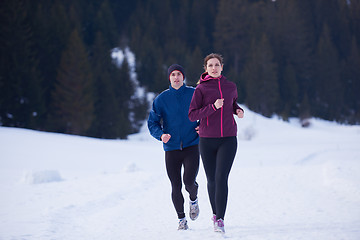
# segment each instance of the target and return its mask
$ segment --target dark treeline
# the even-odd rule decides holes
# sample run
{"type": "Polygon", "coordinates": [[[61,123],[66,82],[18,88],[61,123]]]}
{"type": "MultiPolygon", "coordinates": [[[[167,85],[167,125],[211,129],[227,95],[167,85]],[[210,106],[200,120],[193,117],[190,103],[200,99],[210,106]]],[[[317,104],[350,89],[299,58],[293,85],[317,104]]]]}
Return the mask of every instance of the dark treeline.
{"type": "Polygon", "coordinates": [[[144,97],[133,97],[136,87],[130,77],[128,63],[126,58],[121,66],[115,64],[110,55],[112,49],[129,47],[135,53],[137,78],[141,85],[149,91],[157,93],[168,87],[166,72],[168,65],[176,62],[185,66],[188,85],[194,86],[203,70],[202,63],[204,56],[212,52],[220,52],[225,58],[224,74],[238,85],[239,102],[246,104],[249,108],[266,116],[278,113],[285,121],[290,117],[307,118],[313,116],[345,123],[360,124],[360,0],[161,0],[35,0],[1,0],[0,8],[0,125],[10,126],[107,138],[125,138],[128,134],[138,131],[140,124],[146,117],[148,105],[144,97]]]}

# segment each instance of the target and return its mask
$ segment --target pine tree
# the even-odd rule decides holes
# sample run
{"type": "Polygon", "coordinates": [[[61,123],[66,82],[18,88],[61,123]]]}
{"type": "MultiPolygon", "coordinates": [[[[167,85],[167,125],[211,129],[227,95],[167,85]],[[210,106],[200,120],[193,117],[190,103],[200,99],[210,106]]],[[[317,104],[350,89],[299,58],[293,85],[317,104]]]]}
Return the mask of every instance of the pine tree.
{"type": "Polygon", "coordinates": [[[190,5],[191,9],[189,14],[190,16],[187,20],[187,43],[190,49],[194,51],[196,47],[200,48],[200,51],[206,55],[214,51],[214,38],[213,34],[215,30],[214,17],[216,17],[218,8],[219,2],[218,0],[198,0],[194,1],[191,1],[192,5],[190,5]]]}
{"type": "Polygon", "coordinates": [[[117,46],[119,38],[119,31],[117,28],[117,26],[114,18],[113,13],[110,8],[110,5],[108,0],[104,0],[100,7],[99,11],[97,12],[96,17],[94,21],[94,32],[97,33],[95,32],[101,31],[105,38],[109,43],[112,47],[113,47],[117,46]]]}
{"type": "Polygon", "coordinates": [[[352,0],[349,5],[350,17],[350,25],[351,31],[353,35],[357,39],[357,43],[359,47],[360,45],[360,0],[352,0]]]}
{"type": "Polygon", "coordinates": [[[336,31],[337,36],[336,48],[338,49],[339,53],[339,58],[344,60],[349,53],[351,46],[352,36],[350,22],[351,21],[350,17],[350,13],[349,4],[348,0],[339,0],[337,1],[338,7],[338,17],[339,18],[335,19],[336,24],[336,28],[332,28],[332,31],[336,31]]]}
{"type": "Polygon", "coordinates": [[[282,84],[279,84],[279,88],[281,99],[282,115],[285,120],[287,120],[289,116],[299,115],[294,113],[294,111],[299,112],[297,111],[296,111],[298,100],[298,87],[296,79],[296,73],[294,67],[290,64],[288,64],[285,68],[283,75],[283,77],[282,84]]]}
{"type": "Polygon", "coordinates": [[[240,73],[240,64],[247,54],[247,49],[250,44],[249,35],[250,37],[250,25],[257,22],[251,14],[251,8],[247,1],[229,0],[223,0],[219,2],[219,11],[216,17],[215,24],[216,27],[214,33],[214,44],[217,50],[226,56],[228,64],[235,72],[240,73]]]}
{"type": "Polygon", "coordinates": [[[109,2],[111,10],[112,10],[115,21],[120,29],[121,30],[125,30],[124,32],[125,34],[126,30],[121,28],[127,28],[127,26],[132,27],[132,22],[129,21],[131,15],[132,15],[136,8],[138,2],[141,2],[138,0],[133,0],[131,1],[111,1],[109,2]]]}
{"type": "Polygon", "coordinates": [[[346,60],[343,69],[342,77],[344,80],[345,87],[344,94],[345,108],[347,108],[347,114],[349,118],[350,123],[360,123],[360,99],[359,95],[360,91],[360,50],[357,44],[355,37],[353,37],[352,41],[350,54],[346,60]]]}
{"type": "Polygon", "coordinates": [[[323,32],[319,40],[317,50],[316,73],[315,90],[316,88],[316,108],[315,112],[323,118],[330,120],[338,120],[342,109],[343,103],[343,85],[340,78],[340,64],[337,51],[331,39],[330,31],[327,25],[324,25],[323,32]]]}
{"type": "Polygon", "coordinates": [[[307,18],[307,9],[295,0],[289,0],[287,1],[278,1],[267,4],[266,19],[273,19],[266,22],[266,30],[269,36],[271,44],[274,49],[275,58],[278,64],[280,96],[281,102],[280,106],[284,117],[289,116],[298,116],[299,112],[298,108],[300,101],[300,97],[307,91],[309,83],[312,78],[312,71],[313,61],[311,44],[313,40],[312,32],[306,24],[309,20],[307,18]]]}
{"type": "Polygon", "coordinates": [[[116,66],[111,61],[110,53],[108,44],[105,43],[105,40],[101,32],[97,32],[96,37],[95,44],[93,48],[93,53],[92,64],[94,83],[95,88],[94,93],[94,120],[91,127],[90,134],[95,137],[106,138],[114,138],[118,137],[116,131],[114,131],[115,125],[118,120],[119,104],[116,98],[116,95],[114,87],[114,81],[116,71],[116,66]]]}
{"type": "Polygon", "coordinates": [[[309,123],[309,119],[311,116],[311,109],[308,96],[307,93],[305,93],[301,102],[299,109],[299,117],[303,127],[305,127],[309,126],[310,122],[309,123]]]}
{"type": "Polygon", "coordinates": [[[68,18],[66,10],[61,0],[50,1],[44,1],[36,6],[33,19],[34,37],[36,39],[35,46],[37,50],[39,61],[39,70],[40,70],[44,80],[42,86],[44,93],[44,103],[46,111],[44,115],[44,129],[48,131],[48,118],[51,111],[51,93],[54,91],[57,74],[57,69],[60,63],[61,54],[65,48],[72,30],[70,26],[71,24],[68,18]]]}
{"type": "Polygon", "coordinates": [[[77,30],[74,30],[70,36],[68,44],[65,51],[63,52],[58,70],[57,81],[55,88],[52,95],[54,108],[51,120],[55,123],[55,130],[67,133],[74,134],[85,135],[93,120],[94,103],[93,94],[93,83],[92,74],[85,47],[81,39],[77,30]]]}
{"type": "Polygon", "coordinates": [[[125,139],[131,133],[138,131],[139,125],[139,117],[142,121],[145,117],[144,114],[147,110],[147,107],[143,108],[144,102],[136,97],[132,98],[134,95],[134,86],[130,76],[130,71],[126,56],[123,60],[120,66],[119,66],[113,62],[108,51],[106,51],[106,45],[101,33],[98,32],[94,48],[94,54],[93,65],[96,91],[95,92],[95,119],[91,128],[91,135],[97,137],[114,139],[117,138],[125,139]],[[141,113],[138,112],[140,109],[141,113]]]}
{"type": "Polygon", "coordinates": [[[196,87],[196,85],[204,69],[203,66],[203,57],[201,53],[200,47],[196,47],[192,54],[190,55],[189,56],[187,61],[185,62],[188,63],[184,66],[186,70],[186,85],[196,87]]]}
{"type": "Polygon", "coordinates": [[[277,110],[279,94],[277,72],[277,65],[273,58],[273,54],[267,37],[265,33],[259,41],[253,41],[251,48],[251,54],[244,68],[244,72],[242,73],[242,77],[246,82],[246,102],[249,108],[266,116],[271,116],[277,110]]]}
{"type": "Polygon", "coordinates": [[[163,50],[164,43],[161,38],[163,34],[158,26],[162,26],[166,21],[160,22],[161,21],[153,16],[156,12],[158,4],[152,5],[149,3],[141,5],[137,9],[131,19],[131,21],[137,24],[131,29],[130,48],[133,49],[136,56],[136,71],[138,75],[139,82],[147,87],[150,92],[159,92],[168,86],[166,81],[164,81],[164,76],[166,80],[166,76],[165,72],[166,67],[163,50]]]}
{"type": "Polygon", "coordinates": [[[3,0],[0,6],[0,66],[0,125],[40,129],[42,121],[41,117],[44,113],[43,96],[41,85],[42,78],[38,68],[38,60],[36,52],[34,50],[35,41],[33,35],[33,30],[30,23],[28,14],[29,10],[28,6],[24,0],[13,0],[15,1],[3,0]]]}
{"type": "Polygon", "coordinates": [[[317,0],[317,12],[321,11],[321,14],[317,14],[320,21],[318,24],[319,36],[321,36],[323,28],[323,24],[327,25],[330,31],[330,36],[332,40],[333,44],[338,51],[338,56],[340,60],[345,57],[350,49],[351,36],[349,23],[350,19],[350,13],[348,8],[349,2],[354,2],[356,1],[340,0],[317,0]]]}
{"type": "Polygon", "coordinates": [[[132,103],[131,101],[131,97],[134,93],[134,89],[130,77],[130,71],[128,62],[126,57],[125,57],[119,72],[119,76],[116,80],[115,85],[115,89],[117,96],[117,100],[119,104],[119,109],[117,110],[119,114],[119,120],[116,126],[116,131],[120,138],[126,138],[128,134],[132,133],[133,131],[129,117],[130,112],[130,108],[132,103]]]}

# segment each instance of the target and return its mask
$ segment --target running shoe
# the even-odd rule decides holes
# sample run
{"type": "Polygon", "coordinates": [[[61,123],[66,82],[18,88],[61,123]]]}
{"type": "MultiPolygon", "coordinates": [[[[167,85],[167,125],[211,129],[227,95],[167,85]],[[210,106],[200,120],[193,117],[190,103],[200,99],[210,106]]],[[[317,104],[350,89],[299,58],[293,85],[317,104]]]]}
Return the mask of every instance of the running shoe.
{"type": "Polygon", "coordinates": [[[186,218],[183,218],[179,220],[179,223],[178,230],[187,230],[188,228],[187,222],[186,218]]]}
{"type": "Polygon", "coordinates": [[[189,213],[190,219],[194,221],[195,220],[198,218],[199,212],[198,197],[195,201],[191,201],[190,199],[190,211],[189,213]]]}
{"type": "Polygon", "coordinates": [[[220,219],[216,220],[216,221],[214,225],[214,231],[216,232],[225,233],[224,225],[224,221],[223,219],[220,219]]]}

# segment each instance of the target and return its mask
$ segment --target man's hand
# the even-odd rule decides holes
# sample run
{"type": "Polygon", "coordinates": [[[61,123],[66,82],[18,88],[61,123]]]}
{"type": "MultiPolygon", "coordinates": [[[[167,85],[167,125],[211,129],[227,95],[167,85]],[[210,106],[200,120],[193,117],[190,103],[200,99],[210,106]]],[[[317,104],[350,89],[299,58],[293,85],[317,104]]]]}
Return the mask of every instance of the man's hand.
{"type": "Polygon", "coordinates": [[[197,133],[198,135],[199,133],[199,127],[198,125],[195,129],[195,130],[197,133]]]}
{"type": "Polygon", "coordinates": [[[165,143],[166,143],[170,140],[171,136],[170,134],[164,134],[161,136],[161,140],[165,143]]]}

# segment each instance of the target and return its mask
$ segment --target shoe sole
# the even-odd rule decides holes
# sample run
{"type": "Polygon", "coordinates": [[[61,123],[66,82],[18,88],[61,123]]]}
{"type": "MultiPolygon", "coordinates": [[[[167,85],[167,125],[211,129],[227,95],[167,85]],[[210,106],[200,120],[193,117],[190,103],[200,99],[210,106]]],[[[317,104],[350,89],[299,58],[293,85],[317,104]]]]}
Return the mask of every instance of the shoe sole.
{"type": "Polygon", "coordinates": [[[190,219],[193,221],[197,219],[199,215],[199,213],[194,217],[193,218],[190,214],[190,219]]]}
{"type": "Polygon", "coordinates": [[[226,232],[220,229],[214,229],[214,232],[224,233],[223,234],[226,232]]]}
{"type": "Polygon", "coordinates": [[[193,216],[190,214],[188,215],[190,215],[190,219],[193,221],[197,219],[199,215],[199,210],[197,214],[195,217],[191,217],[193,216]]]}

